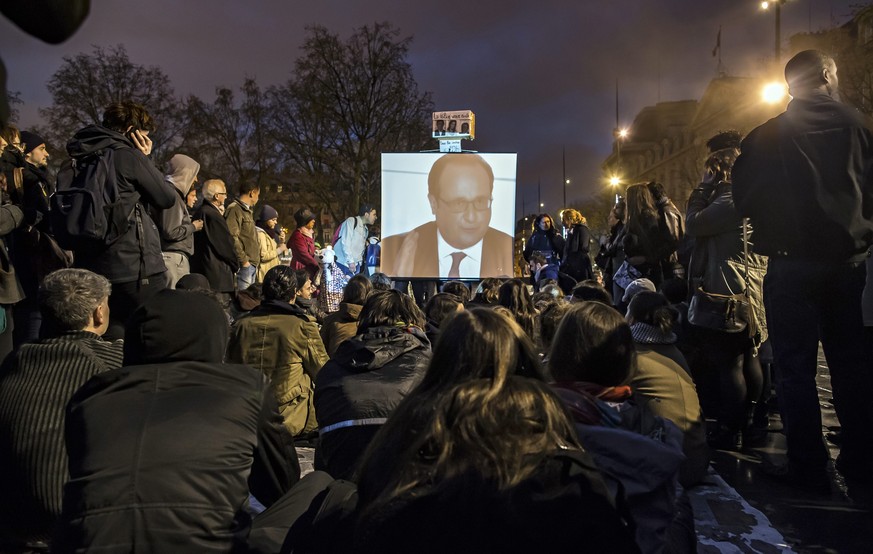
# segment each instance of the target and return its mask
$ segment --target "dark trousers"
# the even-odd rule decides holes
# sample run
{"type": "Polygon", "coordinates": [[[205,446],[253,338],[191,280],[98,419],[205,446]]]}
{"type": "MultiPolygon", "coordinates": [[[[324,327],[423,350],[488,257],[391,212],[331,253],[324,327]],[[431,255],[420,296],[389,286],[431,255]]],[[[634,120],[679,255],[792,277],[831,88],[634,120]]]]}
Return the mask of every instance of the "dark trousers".
{"type": "Polygon", "coordinates": [[[787,442],[789,463],[814,471],[826,468],[828,453],[823,438],[820,406],[816,383],[818,342],[822,344],[830,373],[836,411],[843,430],[842,454],[856,462],[873,463],[873,364],[865,356],[865,338],[861,306],[861,296],[865,283],[866,269],[864,263],[832,263],[824,261],[771,257],[764,283],[764,294],[769,331],[773,346],[776,366],[777,389],[787,442]]]}

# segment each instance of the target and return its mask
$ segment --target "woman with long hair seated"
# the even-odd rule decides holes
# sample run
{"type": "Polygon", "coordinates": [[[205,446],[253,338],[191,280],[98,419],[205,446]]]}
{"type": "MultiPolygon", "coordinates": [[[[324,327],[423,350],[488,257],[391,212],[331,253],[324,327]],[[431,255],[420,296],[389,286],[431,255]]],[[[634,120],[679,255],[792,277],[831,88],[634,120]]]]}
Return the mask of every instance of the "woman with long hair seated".
{"type": "Polygon", "coordinates": [[[549,370],[555,382],[552,386],[571,413],[582,444],[602,470],[622,483],[626,492],[629,509],[635,520],[637,541],[644,552],[662,552],[666,544],[695,543],[693,517],[686,512],[685,518],[674,518],[678,507],[676,497],[679,471],[684,458],[682,451],[682,433],[674,424],[655,415],[637,402],[632,386],[627,386],[634,374],[637,356],[630,327],[616,310],[600,302],[590,301],[572,304],[555,331],[548,362],[549,370]]]}
{"type": "Polygon", "coordinates": [[[638,552],[631,528],[618,512],[598,469],[580,446],[572,424],[560,402],[543,381],[536,351],[527,335],[509,316],[485,308],[461,312],[449,321],[439,339],[426,376],[397,409],[370,445],[358,476],[359,498],[355,541],[357,551],[371,552],[502,552],[555,551],[562,548],[617,552],[638,552]]]}

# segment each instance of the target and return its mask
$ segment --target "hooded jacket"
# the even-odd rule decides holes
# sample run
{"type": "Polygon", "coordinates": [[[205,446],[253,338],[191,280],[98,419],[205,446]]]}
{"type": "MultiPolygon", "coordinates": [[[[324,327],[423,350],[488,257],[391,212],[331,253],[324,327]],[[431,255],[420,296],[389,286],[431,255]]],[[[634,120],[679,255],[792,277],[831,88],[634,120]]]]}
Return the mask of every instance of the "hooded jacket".
{"type": "Polygon", "coordinates": [[[173,206],[165,210],[156,211],[153,216],[159,227],[161,242],[161,251],[166,252],[179,252],[191,256],[194,252],[194,234],[195,230],[187,210],[186,198],[192,187],[199,171],[200,164],[188,156],[181,154],[175,154],[168,163],[168,174],[165,179],[178,193],[173,206]]]}
{"type": "Polygon", "coordinates": [[[62,516],[53,545],[53,552],[93,551],[156,552],[228,552],[247,535],[249,520],[246,510],[250,491],[266,507],[274,503],[300,476],[293,440],[285,429],[264,375],[248,366],[222,363],[229,332],[225,314],[217,302],[200,292],[163,290],[135,311],[127,328],[124,347],[124,367],[95,376],[74,395],[67,408],[65,440],[69,457],[70,479],[65,486],[62,516]]]}
{"type": "Polygon", "coordinates": [[[430,344],[422,330],[417,328],[375,327],[340,344],[333,358],[321,369],[316,379],[315,394],[315,406],[321,439],[316,452],[316,469],[323,469],[335,478],[344,479],[350,478],[364,451],[382,424],[411,389],[420,382],[426,372],[430,357],[430,344]]]}
{"type": "Polygon", "coordinates": [[[328,360],[316,323],[298,306],[274,300],[266,300],[248,314],[240,318],[234,325],[227,360],[238,363],[246,363],[262,371],[270,381],[270,387],[277,401],[286,426],[293,436],[317,430],[317,425],[312,399],[313,382],[319,370],[328,360]]]}
{"type": "Polygon", "coordinates": [[[172,188],[165,183],[163,177],[150,160],[123,134],[98,125],[91,125],[79,131],[67,145],[67,151],[72,158],[80,158],[108,148],[115,148],[114,161],[119,195],[120,209],[128,215],[129,230],[104,250],[83,250],[75,252],[75,266],[93,271],[106,277],[113,283],[130,282],[166,271],[161,254],[161,245],[157,226],[148,214],[149,209],[162,210],[172,207],[176,196],[172,188]],[[140,239],[137,229],[137,211],[141,218],[143,235],[140,239]],[[147,209],[135,209],[138,205],[147,209]]]}
{"type": "Polygon", "coordinates": [[[362,307],[361,305],[342,302],[339,306],[339,310],[329,314],[325,317],[323,325],[320,331],[323,342],[328,355],[332,357],[343,342],[355,336],[357,332],[358,321],[362,307]]]}

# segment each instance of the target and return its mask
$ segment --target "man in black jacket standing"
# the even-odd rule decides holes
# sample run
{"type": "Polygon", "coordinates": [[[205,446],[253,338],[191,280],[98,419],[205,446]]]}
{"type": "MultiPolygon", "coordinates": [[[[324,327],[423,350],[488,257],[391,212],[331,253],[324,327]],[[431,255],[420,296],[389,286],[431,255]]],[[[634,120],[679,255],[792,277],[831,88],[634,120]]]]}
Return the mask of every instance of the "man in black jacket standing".
{"type": "Polygon", "coordinates": [[[107,338],[123,338],[125,321],[138,306],[166,286],[165,267],[162,257],[158,230],[147,209],[163,210],[173,206],[176,193],[148,157],[152,149],[152,142],[148,135],[154,128],[153,120],[143,107],[130,101],[108,105],[103,115],[102,125],[91,125],[79,131],[66,146],[71,158],[78,159],[112,148],[119,197],[117,209],[126,217],[126,229],[121,229],[119,238],[103,249],[85,249],[75,252],[75,265],[105,276],[113,284],[113,293],[110,300],[111,317],[107,338]]]}
{"type": "Polygon", "coordinates": [[[203,184],[204,200],[199,210],[194,214],[193,219],[202,221],[202,232],[194,234],[194,254],[191,259],[191,271],[206,276],[212,290],[231,296],[235,289],[235,274],[239,268],[239,262],[234,247],[234,243],[224,216],[224,203],[227,199],[227,191],[225,183],[219,179],[210,179],[203,184]]]}
{"type": "Polygon", "coordinates": [[[870,361],[866,359],[861,303],[866,271],[864,261],[873,239],[873,133],[867,129],[857,111],[839,102],[837,70],[834,60],[820,51],[808,50],[795,55],[786,65],[785,74],[793,99],[784,113],[753,130],[741,144],[741,153],[733,168],[733,198],[739,214],[750,217],[756,231],[755,250],[770,257],[764,284],[764,298],[777,367],[777,387],[788,446],[788,465],[769,467],[767,473],[787,483],[823,491],[829,487],[826,472],[828,452],[823,442],[816,378],[818,341],[822,343],[832,380],[835,407],[842,426],[843,444],[835,466],[848,479],[866,483],[873,483],[873,380],[870,361]]]}

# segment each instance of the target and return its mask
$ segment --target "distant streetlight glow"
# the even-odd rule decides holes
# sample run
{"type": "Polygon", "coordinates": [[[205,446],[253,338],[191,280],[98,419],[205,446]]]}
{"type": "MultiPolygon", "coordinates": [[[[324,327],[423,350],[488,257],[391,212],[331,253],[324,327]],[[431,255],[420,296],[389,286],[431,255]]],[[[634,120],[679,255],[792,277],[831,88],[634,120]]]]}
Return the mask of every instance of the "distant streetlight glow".
{"type": "Polygon", "coordinates": [[[620,180],[618,176],[612,176],[609,180],[610,185],[614,187],[618,186],[620,184],[620,180]]]}
{"type": "Polygon", "coordinates": [[[762,10],[768,10],[769,8],[769,2],[767,1],[762,1],[760,5],[762,10]]]}
{"type": "Polygon", "coordinates": [[[627,138],[629,132],[627,128],[623,128],[618,131],[618,137],[622,139],[627,138]]]}
{"type": "Polygon", "coordinates": [[[540,208],[543,208],[544,207],[544,203],[541,202],[540,204],[540,208]]]}
{"type": "Polygon", "coordinates": [[[763,100],[767,103],[774,104],[781,102],[784,98],[786,94],[785,85],[777,82],[773,82],[764,86],[762,93],[763,100]]]}

